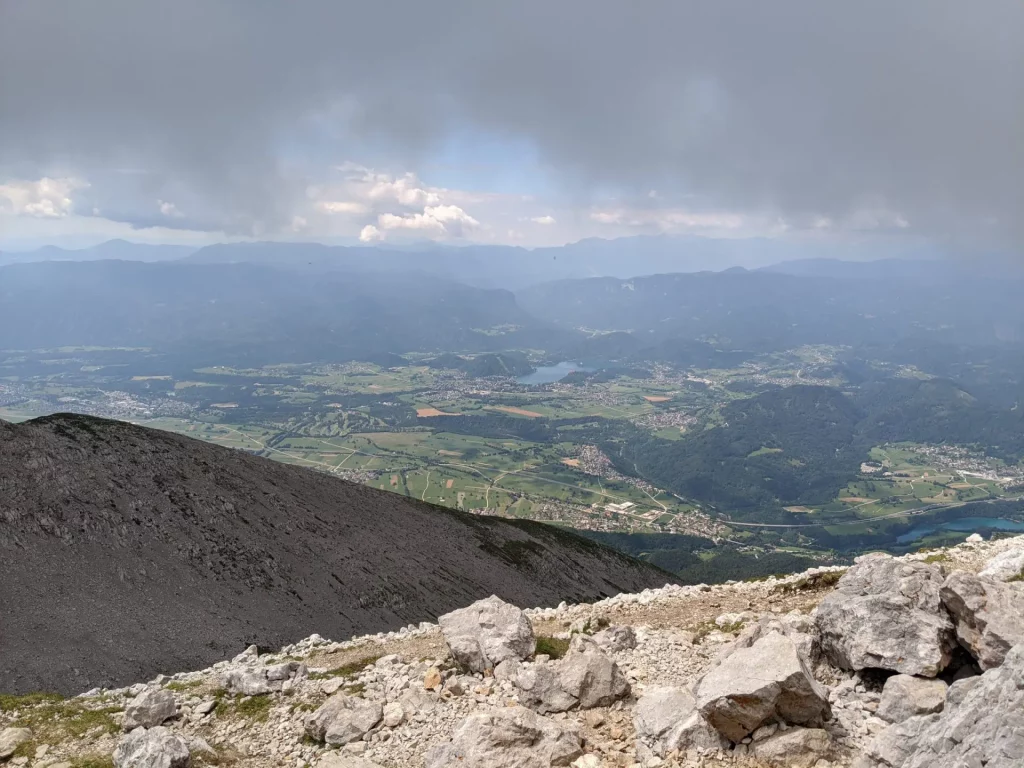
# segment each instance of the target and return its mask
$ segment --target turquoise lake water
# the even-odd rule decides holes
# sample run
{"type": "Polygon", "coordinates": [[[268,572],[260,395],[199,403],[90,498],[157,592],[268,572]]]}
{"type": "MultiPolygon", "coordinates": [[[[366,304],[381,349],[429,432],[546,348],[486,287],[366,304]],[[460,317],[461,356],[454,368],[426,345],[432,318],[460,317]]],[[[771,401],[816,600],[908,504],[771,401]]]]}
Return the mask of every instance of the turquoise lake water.
{"type": "Polygon", "coordinates": [[[970,533],[980,529],[992,529],[1004,531],[1024,531],[1024,523],[1004,519],[992,518],[981,518],[969,517],[943,523],[918,526],[897,538],[897,543],[904,544],[914,541],[940,530],[970,533]]]}
{"type": "Polygon", "coordinates": [[[532,385],[552,383],[559,381],[574,371],[592,372],[596,369],[573,362],[562,362],[555,365],[538,367],[533,373],[517,378],[518,383],[526,385],[532,385]]]}

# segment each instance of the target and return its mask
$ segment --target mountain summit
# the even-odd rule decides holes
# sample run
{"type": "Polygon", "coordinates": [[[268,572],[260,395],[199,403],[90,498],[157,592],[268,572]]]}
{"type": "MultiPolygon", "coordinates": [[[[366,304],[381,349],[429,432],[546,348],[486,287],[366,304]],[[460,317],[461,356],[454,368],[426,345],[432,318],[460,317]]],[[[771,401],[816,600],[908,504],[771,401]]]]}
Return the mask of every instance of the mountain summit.
{"type": "Polygon", "coordinates": [[[157,430],[86,416],[59,414],[16,425],[0,422],[0,585],[0,691],[59,690],[65,692],[147,678],[159,672],[207,665],[252,643],[276,647],[316,632],[335,637],[385,630],[423,621],[493,593],[519,604],[548,605],[584,601],[672,582],[669,574],[571,534],[538,523],[478,517],[157,430]]]}

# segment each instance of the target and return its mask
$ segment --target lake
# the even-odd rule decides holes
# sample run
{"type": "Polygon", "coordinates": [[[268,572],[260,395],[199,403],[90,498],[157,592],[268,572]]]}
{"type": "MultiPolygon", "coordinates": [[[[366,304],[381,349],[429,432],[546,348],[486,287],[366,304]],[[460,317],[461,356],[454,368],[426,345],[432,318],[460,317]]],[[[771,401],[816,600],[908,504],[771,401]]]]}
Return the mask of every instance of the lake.
{"type": "Polygon", "coordinates": [[[940,530],[963,532],[971,533],[981,529],[991,529],[1005,531],[1024,531],[1024,523],[1004,519],[992,518],[981,518],[969,517],[943,523],[918,526],[897,538],[897,543],[903,544],[915,541],[940,530]]]}
{"type": "Polygon", "coordinates": [[[526,385],[533,385],[553,383],[561,380],[574,371],[592,372],[596,369],[573,362],[561,362],[555,365],[538,367],[533,373],[517,378],[518,383],[526,385]]]}

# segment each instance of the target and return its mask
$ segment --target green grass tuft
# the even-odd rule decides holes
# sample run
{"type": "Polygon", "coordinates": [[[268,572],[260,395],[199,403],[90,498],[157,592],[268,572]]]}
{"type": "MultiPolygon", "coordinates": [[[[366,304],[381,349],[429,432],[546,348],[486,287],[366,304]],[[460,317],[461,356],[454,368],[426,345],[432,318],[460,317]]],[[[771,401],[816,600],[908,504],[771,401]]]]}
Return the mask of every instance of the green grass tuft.
{"type": "Polygon", "coordinates": [[[543,654],[547,655],[552,659],[561,659],[568,650],[571,641],[548,636],[538,636],[536,646],[536,654],[543,654]]]}
{"type": "Polygon", "coordinates": [[[309,679],[314,680],[322,680],[340,677],[351,677],[356,675],[368,667],[373,665],[381,657],[378,655],[364,658],[341,666],[337,668],[309,675],[309,679]]]}

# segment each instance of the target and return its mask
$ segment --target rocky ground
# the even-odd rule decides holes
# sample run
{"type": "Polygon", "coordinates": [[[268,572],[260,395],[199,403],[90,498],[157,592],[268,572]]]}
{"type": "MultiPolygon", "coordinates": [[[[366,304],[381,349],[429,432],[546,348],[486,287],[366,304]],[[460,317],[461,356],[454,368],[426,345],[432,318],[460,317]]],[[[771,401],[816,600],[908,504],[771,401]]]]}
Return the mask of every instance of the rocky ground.
{"type": "Polygon", "coordinates": [[[1016,703],[1024,676],[1024,632],[1024,587],[1013,581],[1024,567],[1024,537],[987,542],[976,537],[959,547],[901,558],[867,557],[850,571],[825,567],[782,579],[711,586],[669,586],[582,605],[522,610],[493,599],[401,631],[334,642],[315,636],[272,654],[252,648],[207,670],[174,674],[118,690],[93,690],[71,699],[36,695],[0,698],[0,763],[33,768],[179,768],[186,766],[365,768],[452,768],[669,766],[784,766],[882,768],[977,765],[995,768],[1024,765],[1024,717],[1003,713],[985,698],[1016,703]],[[940,743],[955,716],[960,727],[985,735],[985,744],[940,743]],[[1000,717],[1001,732],[984,718],[1000,717]]]}

